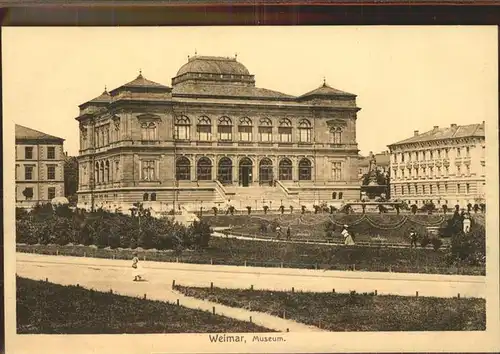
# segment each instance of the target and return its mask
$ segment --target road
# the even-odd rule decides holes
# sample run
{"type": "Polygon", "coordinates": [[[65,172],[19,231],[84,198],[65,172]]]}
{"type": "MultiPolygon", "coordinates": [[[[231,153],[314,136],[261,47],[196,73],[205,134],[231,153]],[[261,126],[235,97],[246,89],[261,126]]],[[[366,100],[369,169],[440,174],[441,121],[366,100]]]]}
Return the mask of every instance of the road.
{"type": "Polygon", "coordinates": [[[247,288],[275,290],[288,290],[305,291],[328,292],[334,290],[338,292],[348,292],[354,290],[358,292],[371,292],[376,290],[379,295],[386,294],[415,296],[417,291],[420,296],[454,297],[458,294],[463,297],[486,297],[486,278],[481,276],[471,276],[392,273],[337,271],[245,267],[157,262],[141,262],[146,272],[147,282],[133,283],[131,261],[61,256],[51,256],[21,253],[17,253],[17,272],[19,276],[35,279],[47,279],[52,282],[66,285],[77,284],[99,290],[114,289],[124,295],[156,294],[161,299],[162,293],[170,289],[173,279],[177,284],[192,286],[210,286],[211,282],[215,287],[234,288],[247,288]]]}

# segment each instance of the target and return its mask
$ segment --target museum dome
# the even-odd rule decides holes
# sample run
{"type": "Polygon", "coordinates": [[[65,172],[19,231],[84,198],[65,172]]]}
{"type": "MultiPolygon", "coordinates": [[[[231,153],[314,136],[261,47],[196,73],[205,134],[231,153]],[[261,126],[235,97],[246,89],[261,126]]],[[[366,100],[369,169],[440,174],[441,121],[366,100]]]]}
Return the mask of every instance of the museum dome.
{"type": "Polygon", "coordinates": [[[193,82],[203,81],[205,82],[209,81],[222,83],[236,83],[255,84],[254,77],[242,63],[238,62],[236,57],[198,56],[188,57],[188,62],[179,69],[176,75],[172,80],[172,85],[178,84],[186,81],[193,82]]]}
{"type": "Polygon", "coordinates": [[[180,76],[187,73],[206,73],[213,74],[244,75],[250,75],[249,71],[242,63],[238,62],[236,58],[209,56],[195,56],[189,58],[187,63],[182,66],[178,71],[176,76],[180,76]]]}

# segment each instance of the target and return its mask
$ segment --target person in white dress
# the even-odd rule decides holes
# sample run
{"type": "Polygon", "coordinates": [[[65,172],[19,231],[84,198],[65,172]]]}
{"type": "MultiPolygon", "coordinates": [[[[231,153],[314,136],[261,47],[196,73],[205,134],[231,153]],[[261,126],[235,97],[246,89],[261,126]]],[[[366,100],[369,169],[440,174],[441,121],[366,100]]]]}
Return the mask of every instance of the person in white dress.
{"type": "Polygon", "coordinates": [[[469,215],[466,214],[463,221],[463,231],[464,233],[468,233],[470,231],[471,225],[471,221],[469,215]]]}
{"type": "Polygon", "coordinates": [[[346,225],[345,224],[341,233],[344,238],[344,244],[349,246],[355,244],[352,237],[349,232],[348,230],[348,226],[346,225]]]}
{"type": "Polygon", "coordinates": [[[138,253],[134,253],[134,256],[132,260],[132,264],[134,279],[132,280],[137,281],[138,281],[142,280],[143,274],[141,265],[139,263],[138,253]]]}

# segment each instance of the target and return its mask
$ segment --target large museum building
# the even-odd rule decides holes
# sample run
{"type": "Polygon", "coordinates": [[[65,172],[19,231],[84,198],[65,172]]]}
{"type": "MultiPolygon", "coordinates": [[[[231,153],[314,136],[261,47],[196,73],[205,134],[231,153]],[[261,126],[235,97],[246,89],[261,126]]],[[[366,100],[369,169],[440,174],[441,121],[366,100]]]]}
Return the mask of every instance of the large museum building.
{"type": "Polygon", "coordinates": [[[148,80],[141,74],[134,80],[81,105],[78,118],[80,126],[79,176],[79,207],[126,208],[136,202],[143,202],[165,211],[177,206],[187,209],[211,208],[216,205],[229,203],[237,208],[261,209],[265,204],[272,208],[280,205],[297,207],[323,203],[331,204],[359,197],[359,182],[357,173],[358,147],[356,140],[356,121],[357,115],[356,96],[330,87],[326,82],[316,89],[297,97],[255,86],[255,77],[236,58],[193,56],[179,69],[170,87],[148,80]]]}

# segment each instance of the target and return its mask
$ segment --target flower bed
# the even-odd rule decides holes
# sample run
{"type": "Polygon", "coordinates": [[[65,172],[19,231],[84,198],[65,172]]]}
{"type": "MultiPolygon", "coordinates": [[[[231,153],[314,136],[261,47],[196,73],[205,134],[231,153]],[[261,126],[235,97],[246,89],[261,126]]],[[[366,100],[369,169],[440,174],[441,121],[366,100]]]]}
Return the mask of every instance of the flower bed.
{"type": "Polygon", "coordinates": [[[486,303],[484,299],[468,298],[449,298],[413,297],[367,294],[315,293],[243,290],[239,289],[204,288],[176,286],[177,290],[188,296],[220,303],[228,306],[244,308],[268,313],[272,315],[286,318],[332,331],[477,331],[486,329],[486,303]]]}
{"type": "Polygon", "coordinates": [[[191,309],[164,302],[147,300],[94,291],[74,286],[65,286],[17,277],[17,334],[86,334],[153,333],[210,333],[217,332],[222,333],[235,332],[270,332],[270,330],[248,322],[244,322],[198,310],[191,309]]]}
{"type": "Polygon", "coordinates": [[[344,239],[340,233],[344,224],[348,225],[355,236],[356,241],[369,242],[374,238],[380,237],[390,243],[410,244],[409,233],[412,227],[421,235],[426,235],[428,226],[443,227],[448,217],[441,215],[400,215],[384,214],[380,215],[374,214],[370,215],[356,214],[347,215],[341,214],[306,214],[302,215],[290,214],[283,215],[265,215],[255,216],[249,215],[225,216],[206,216],[202,218],[213,227],[231,227],[232,232],[248,235],[264,235],[273,238],[277,237],[276,226],[280,226],[283,234],[282,239],[286,234],[286,230],[289,226],[291,238],[318,240],[324,240],[328,239],[340,241],[344,239]]]}

